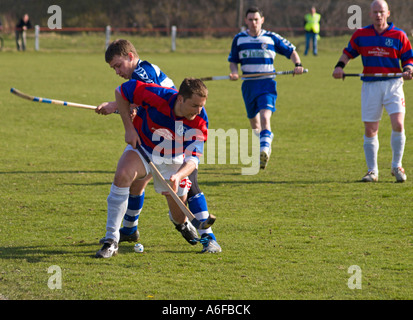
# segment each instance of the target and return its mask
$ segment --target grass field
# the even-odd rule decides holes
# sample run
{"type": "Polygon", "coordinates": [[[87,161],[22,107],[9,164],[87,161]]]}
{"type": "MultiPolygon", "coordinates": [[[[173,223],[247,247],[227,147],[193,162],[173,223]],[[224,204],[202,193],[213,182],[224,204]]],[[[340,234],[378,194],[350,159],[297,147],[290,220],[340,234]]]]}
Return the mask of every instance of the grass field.
{"type": "MultiPolygon", "coordinates": [[[[166,202],[149,185],[139,227],[145,254],[133,253],[133,244],[120,244],[119,256],[106,260],[93,258],[106,226],[106,200],[118,159],[124,148],[123,126],[118,116],[98,116],[93,111],[34,103],[16,97],[9,93],[11,86],[33,95],[94,105],[113,99],[115,87],[122,82],[105,63],[102,49],[79,47],[78,42],[52,51],[51,44],[43,43],[44,51],[19,53],[11,49],[0,52],[0,151],[0,299],[57,299],[218,300],[341,299],[380,300],[413,298],[412,210],[413,144],[409,139],[413,120],[409,112],[406,119],[407,144],[403,163],[409,178],[405,184],[396,184],[390,173],[390,124],[387,115],[383,118],[379,135],[381,144],[379,154],[380,182],[375,184],[358,183],[366,170],[363,149],[363,129],[360,117],[360,80],[334,81],[331,76],[332,69],[349,38],[321,39],[319,57],[302,57],[304,66],[310,70],[309,74],[299,77],[279,76],[277,109],[272,124],[275,135],[271,160],[266,170],[252,176],[241,175],[242,164],[206,164],[201,166],[199,176],[200,185],[207,198],[210,211],[218,217],[213,229],[223,250],[219,255],[197,255],[201,248],[189,246],[168,221],[166,202]],[[53,290],[48,287],[50,266],[60,266],[62,273],[62,288],[53,290]],[[350,289],[348,268],[355,264],[362,270],[361,289],[350,289]]],[[[135,38],[143,59],[159,65],[178,85],[185,76],[224,75],[228,73],[227,56],[231,39],[179,40],[177,53],[168,52],[166,39],[135,38]],[[166,49],[157,50],[155,44],[163,41],[166,49]]],[[[241,82],[218,81],[207,83],[210,94],[207,105],[210,129],[249,129],[240,91],[241,82]]],[[[280,55],[276,60],[277,70],[290,70],[292,63],[280,55]]],[[[412,83],[406,83],[405,90],[408,108],[413,104],[412,83]]],[[[362,71],[358,59],[347,68],[352,72],[362,71]]]]}

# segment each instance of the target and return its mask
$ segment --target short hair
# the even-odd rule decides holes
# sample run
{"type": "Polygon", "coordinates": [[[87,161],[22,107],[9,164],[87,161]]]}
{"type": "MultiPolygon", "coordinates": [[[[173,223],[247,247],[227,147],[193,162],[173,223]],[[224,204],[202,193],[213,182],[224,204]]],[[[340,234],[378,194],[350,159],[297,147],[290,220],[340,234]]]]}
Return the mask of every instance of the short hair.
{"type": "Polygon", "coordinates": [[[105,62],[110,63],[113,59],[115,55],[124,56],[122,57],[127,57],[130,52],[131,52],[137,57],[138,55],[136,50],[132,43],[130,41],[122,39],[118,39],[114,41],[113,41],[108,47],[105,53],[105,62]]]}
{"type": "Polygon", "coordinates": [[[178,94],[182,96],[184,100],[189,99],[195,94],[201,97],[207,98],[208,96],[208,90],[204,83],[199,79],[191,78],[185,78],[181,84],[179,90],[178,94]]]}
{"type": "Polygon", "coordinates": [[[265,16],[263,15],[263,11],[260,8],[256,7],[250,7],[246,12],[246,17],[247,17],[249,13],[259,13],[261,17],[265,16]]]}
{"type": "Polygon", "coordinates": [[[371,4],[370,8],[371,7],[372,8],[374,4],[379,3],[383,4],[388,8],[386,9],[390,10],[389,6],[387,2],[388,1],[382,0],[374,0],[371,4]]]}

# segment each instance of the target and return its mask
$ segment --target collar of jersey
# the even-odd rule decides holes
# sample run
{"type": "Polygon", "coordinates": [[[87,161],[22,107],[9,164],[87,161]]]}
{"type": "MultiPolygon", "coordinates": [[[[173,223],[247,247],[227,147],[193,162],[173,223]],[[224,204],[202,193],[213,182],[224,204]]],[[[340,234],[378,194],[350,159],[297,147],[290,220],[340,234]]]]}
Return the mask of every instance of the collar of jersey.
{"type": "Polygon", "coordinates": [[[376,34],[378,36],[382,36],[388,31],[389,31],[394,28],[394,24],[391,22],[389,22],[388,25],[389,25],[387,29],[380,34],[375,30],[377,29],[375,29],[373,24],[369,26],[371,27],[369,28],[372,28],[376,34]]]}

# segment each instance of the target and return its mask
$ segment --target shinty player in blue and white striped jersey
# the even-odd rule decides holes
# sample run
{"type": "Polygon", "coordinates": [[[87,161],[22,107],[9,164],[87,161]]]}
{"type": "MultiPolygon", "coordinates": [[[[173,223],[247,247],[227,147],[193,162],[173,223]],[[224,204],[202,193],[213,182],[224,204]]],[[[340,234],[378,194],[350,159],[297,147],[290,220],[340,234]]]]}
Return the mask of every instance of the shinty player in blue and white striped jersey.
{"type": "MultiPolygon", "coordinates": [[[[136,49],[130,41],[122,39],[118,39],[111,43],[108,47],[105,54],[105,59],[109,66],[115,70],[116,74],[123,78],[128,80],[133,79],[145,83],[154,83],[166,87],[175,88],[173,81],[156,65],[140,59],[136,49]]],[[[150,175],[143,179],[134,181],[130,188],[130,195],[128,201],[128,207],[123,222],[123,228],[120,229],[120,238],[119,242],[128,241],[136,242],[139,238],[138,223],[139,216],[143,206],[145,194],[145,188],[153,176],[150,175]]],[[[188,193],[188,207],[198,220],[203,220],[208,218],[209,214],[206,199],[198,184],[197,177],[198,171],[196,168],[189,176],[192,185],[188,193]]],[[[198,230],[203,246],[202,252],[207,252],[212,253],[221,252],[221,248],[218,244],[211,228],[198,230]]],[[[189,222],[182,224],[176,224],[170,215],[171,220],[174,224],[176,228],[190,244],[194,245],[198,242],[194,239],[199,237],[196,230],[189,222]]],[[[115,101],[112,102],[105,102],[97,107],[96,112],[105,115],[113,113],[118,109],[115,101]]],[[[133,108],[131,112],[136,112],[136,108],[133,108]]],[[[104,243],[104,238],[99,242],[104,243]]]]}
{"type": "MultiPolygon", "coordinates": [[[[293,45],[290,42],[274,32],[270,32],[262,29],[264,18],[262,11],[258,7],[253,7],[247,10],[245,21],[248,29],[237,34],[234,38],[232,44],[231,51],[228,58],[231,72],[230,77],[231,80],[238,80],[240,77],[238,73],[238,64],[241,64],[241,70],[243,74],[270,73],[275,72],[274,65],[274,60],[277,53],[283,55],[292,61],[295,65],[294,74],[302,74],[304,70],[302,66],[300,58],[293,45]]],[[[265,76],[245,79],[242,85],[242,92],[247,113],[252,128],[256,135],[260,137],[260,168],[265,170],[271,153],[271,146],[274,135],[273,135],[270,122],[272,114],[276,110],[275,106],[277,97],[276,82],[273,80],[276,75],[265,76]]]]}

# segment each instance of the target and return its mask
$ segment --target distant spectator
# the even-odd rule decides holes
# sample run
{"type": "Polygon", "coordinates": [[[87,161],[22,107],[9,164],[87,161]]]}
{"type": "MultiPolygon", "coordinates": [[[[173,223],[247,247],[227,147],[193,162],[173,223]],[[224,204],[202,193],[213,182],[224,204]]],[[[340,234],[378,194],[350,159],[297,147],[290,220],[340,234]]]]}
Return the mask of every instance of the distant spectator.
{"type": "MultiPolygon", "coordinates": [[[[0,50],[2,50],[3,46],[3,39],[4,38],[0,37],[0,50]]],[[[2,24],[0,19],[0,33],[2,30],[2,24]]]]}
{"type": "Polygon", "coordinates": [[[16,26],[16,40],[17,50],[20,51],[20,50],[25,51],[26,49],[26,30],[32,28],[32,26],[28,14],[25,14],[21,19],[19,23],[16,26]]]}
{"type": "Polygon", "coordinates": [[[310,13],[306,14],[304,18],[305,20],[306,42],[306,47],[304,55],[307,55],[309,50],[310,44],[310,42],[312,42],[313,54],[316,56],[318,53],[317,47],[317,43],[320,31],[320,22],[321,16],[320,14],[316,12],[316,8],[312,7],[310,13]]]}

